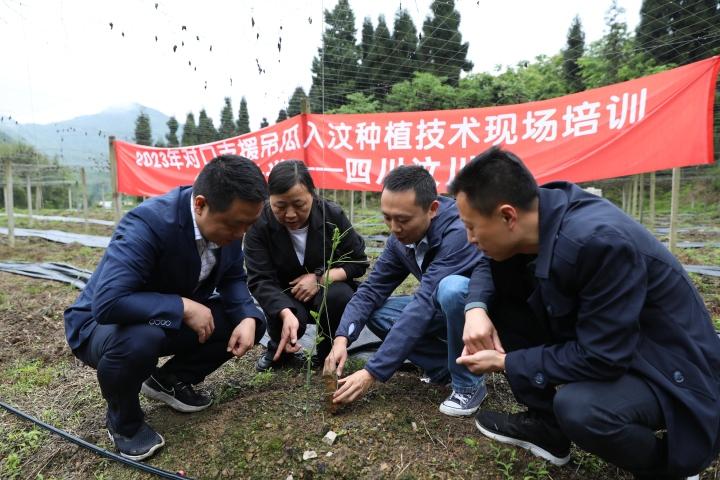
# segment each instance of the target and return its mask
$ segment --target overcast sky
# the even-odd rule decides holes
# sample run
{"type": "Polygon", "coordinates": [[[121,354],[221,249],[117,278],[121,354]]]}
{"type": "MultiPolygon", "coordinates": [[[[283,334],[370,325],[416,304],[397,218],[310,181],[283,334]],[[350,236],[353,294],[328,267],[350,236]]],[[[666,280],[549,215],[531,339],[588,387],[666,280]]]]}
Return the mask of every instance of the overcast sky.
{"type": "MultiPolygon", "coordinates": [[[[251,119],[251,128],[256,129],[264,116],[272,123],[298,85],[309,91],[311,80],[310,66],[321,41],[324,9],[332,9],[337,0],[162,1],[44,0],[0,0],[0,115],[11,116],[22,123],[50,123],[136,102],[176,117],[182,124],[189,110],[196,114],[204,107],[218,126],[224,96],[230,96],[236,116],[241,95],[247,98],[251,119]],[[265,72],[258,74],[258,63],[265,72]]],[[[470,46],[468,58],[475,63],[475,71],[493,71],[496,65],[513,65],[541,54],[553,54],[563,48],[572,18],[579,14],[586,34],[586,44],[603,36],[604,17],[611,0],[458,0],[455,7],[461,14],[460,31],[470,46]]],[[[398,7],[407,8],[420,32],[431,0],[350,0],[359,31],[364,17],[370,16],[376,26],[378,14],[384,14],[390,29],[398,7]]],[[[641,0],[618,0],[631,31],[637,25],[641,0]]]]}

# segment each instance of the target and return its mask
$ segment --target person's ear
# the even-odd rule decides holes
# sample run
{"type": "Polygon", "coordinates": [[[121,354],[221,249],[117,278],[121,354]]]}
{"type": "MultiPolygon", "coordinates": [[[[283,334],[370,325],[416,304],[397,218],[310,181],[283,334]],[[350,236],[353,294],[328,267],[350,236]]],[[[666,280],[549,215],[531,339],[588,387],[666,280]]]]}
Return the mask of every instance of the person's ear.
{"type": "Polygon", "coordinates": [[[435,218],[434,217],[437,213],[439,209],[440,204],[439,200],[434,200],[431,204],[429,208],[429,211],[431,215],[431,218],[435,218]]]}
{"type": "Polygon", "coordinates": [[[204,196],[203,195],[199,195],[194,197],[194,205],[195,213],[197,214],[201,214],[203,209],[205,208],[207,204],[204,196]]]}
{"type": "Polygon", "coordinates": [[[503,222],[507,224],[512,229],[517,222],[518,213],[514,206],[505,204],[500,206],[498,210],[503,222]]]}

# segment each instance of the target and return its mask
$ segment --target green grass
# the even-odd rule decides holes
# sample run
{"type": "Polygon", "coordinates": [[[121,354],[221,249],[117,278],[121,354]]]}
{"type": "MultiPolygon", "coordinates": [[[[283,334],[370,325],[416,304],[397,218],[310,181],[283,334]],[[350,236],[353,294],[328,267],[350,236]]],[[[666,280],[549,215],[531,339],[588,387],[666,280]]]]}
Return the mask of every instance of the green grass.
{"type": "Polygon", "coordinates": [[[43,389],[49,386],[61,373],[63,369],[63,364],[50,365],[46,365],[40,360],[33,359],[25,362],[20,361],[3,371],[0,375],[0,380],[3,380],[0,391],[6,390],[15,395],[27,394],[32,392],[37,389],[43,389]]]}

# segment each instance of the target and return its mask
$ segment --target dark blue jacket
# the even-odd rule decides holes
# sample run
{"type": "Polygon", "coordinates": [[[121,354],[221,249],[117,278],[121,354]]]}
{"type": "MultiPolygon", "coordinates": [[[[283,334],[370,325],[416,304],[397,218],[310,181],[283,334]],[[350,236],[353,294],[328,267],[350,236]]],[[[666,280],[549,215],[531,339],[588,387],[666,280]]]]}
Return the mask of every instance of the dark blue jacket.
{"type": "MultiPolygon", "coordinates": [[[[720,344],[703,301],[681,264],[652,234],[608,201],[590,194],[570,183],[556,182],[541,187],[539,197],[539,249],[536,264],[537,288],[528,301],[538,317],[546,319],[556,343],[512,352],[506,356],[506,371],[513,390],[519,392],[587,380],[612,380],[629,371],[647,380],[660,402],[668,430],[669,469],[683,475],[695,474],[715,459],[720,429],[720,344]]],[[[491,302],[493,287],[483,263],[473,274],[467,301],[491,302]]]]}
{"type": "Polygon", "coordinates": [[[361,284],[344,311],[336,336],[346,336],[349,344],[356,340],[371,314],[384,303],[410,273],[421,282],[411,302],[407,305],[376,353],[364,367],[377,379],[383,381],[388,380],[407,357],[435,317],[438,307],[433,295],[441,279],[453,274],[469,276],[482,255],[468,243],[464,226],[460,219],[455,203],[451,198],[439,197],[440,205],[437,215],[432,219],[426,234],[429,248],[420,269],[412,252],[391,235],[367,280],[361,284]]]}
{"type": "Polygon", "coordinates": [[[179,329],[182,324],[183,308],[181,296],[203,303],[217,288],[229,320],[237,324],[240,320],[250,317],[257,320],[261,329],[264,324],[264,316],[254,305],[246,283],[241,242],[237,241],[219,249],[218,261],[210,277],[198,288],[200,260],[196,244],[190,203],[191,187],[179,187],[164,195],[147,200],[124,216],[118,224],[105,254],[76,302],[65,311],[65,330],[69,345],[74,351],[87,340],[97,324],[134,324],[147,322],[160,328],[179,329]]]}

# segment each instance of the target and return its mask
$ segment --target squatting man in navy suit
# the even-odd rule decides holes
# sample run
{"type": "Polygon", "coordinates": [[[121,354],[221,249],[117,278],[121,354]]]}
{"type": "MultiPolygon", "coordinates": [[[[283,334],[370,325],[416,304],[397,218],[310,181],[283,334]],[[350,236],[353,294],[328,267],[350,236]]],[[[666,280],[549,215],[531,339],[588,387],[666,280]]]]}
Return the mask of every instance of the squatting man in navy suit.
{"type": "Polygon", "coordinates": [[[192,388],[233,356],[240,357],[259,341],[265,330],[263,314],[255,306],[248,290],[243,264],[242,237],[260,215],[267,195],[267,187],[262,171],[251,161],[240,156],[228,155],[215,158],[203,168],[192,187],[181,187],[146,201],[125,215],[118,224],[103,258],[77,300],[65,313],[66,336],[73,353],[86,364],[96,369],[101,391],[107,403],[106,423],[109,435],[122,456],[136,460],[146,459],[164,444],[164,439],[145,422],[138,398],[139,391],[182,412],[197,412],[210,406],[212,398],[192,388]],[[159,357],[173,355],[160,369],[156,367],[159,357]]]}
{"type": "Polygon", "coordinates": [[[495,440],[523,447],[559,466],[570,461],[570,442],[642,478],[677,478],[697,474],[715,459],[720,443],[720,343],[701,297],[679,262],[650,232],[606,200],[588,193],[571,183],[557,182],[538,187],[529,171],[514,154],[494,147],[475,158],[458,174],[451,187],[470,242],[486,254],[472,276],[467,297],[463,355],[457,361],[477,373],[504,371],[516,399],[529,409],[514,415],[482,410],[475,417],[480,432],[495,440]]]}
{"type": "Polygon", "coordinates": [[[346,404],[362,398],[375,381],[386,382],[406,359],[421,368],[428,383],[439,385],[452,384],[452,392],[439,406],[440,411],[450,416],[468,416],[475,413],[487,394],[483,376],[471,373],[466,367],[455,362],[463,348],[462,336],[464,320],[463,301],[470,276],[482,255],[469,244],[454,201],[450,198],[438,196],[435,181],[427,170],[420,166],[398,166],[385,177],[380,202],[384,220],[392,234],[366,281],[361,284],[344,310],[331,351],[326,360],[324,370],[341,376],[346,362],[348,345],[357,340],[364,325],[384,341],[378,350],[362,369],[339,380],[340,385],[332,402],[346,404]],[[413,295],[390,295],[410,274],[420,282],[413,295]]]}

